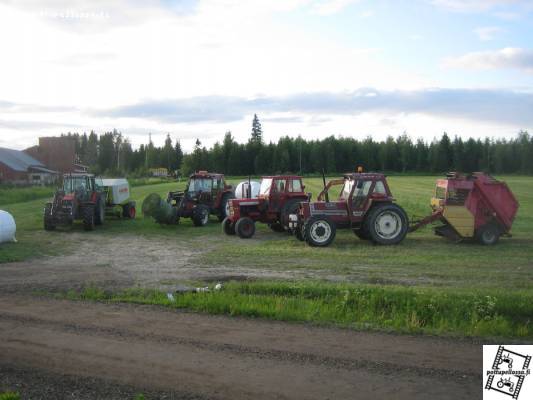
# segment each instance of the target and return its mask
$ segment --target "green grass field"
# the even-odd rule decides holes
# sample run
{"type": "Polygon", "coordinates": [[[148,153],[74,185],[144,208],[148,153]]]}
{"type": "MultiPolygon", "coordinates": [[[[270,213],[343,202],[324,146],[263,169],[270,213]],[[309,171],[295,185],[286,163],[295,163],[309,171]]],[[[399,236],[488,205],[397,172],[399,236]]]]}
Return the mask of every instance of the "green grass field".
{"type": "MultiPolygon", "coordinates": [[[[526,304],[533,304],[533,178],[513,177],[499,177],[507,182],[521,204],[512,232],[513,238],[503,238],[497,246],[486,247],[473,243],[453,243],[434,235],[430,227],[410,235],[401,245],[385,247],[358,240],[351,231],[339,231],[333,244],[326,248],[312,248],[290,236],[272,232],[265,226],[258,226],[257,236],[249,240],[224,237],[215,218],[207,227],[195,228],[189,220],[184,220],[177,226],[161,226],[140,216],[134,221],[112,220],[88,235],[134,234],[157,238],[163,236],[194,243],[200,240],[209,244],[196,261],[199,268],[215,265],[240,266],[249,270],[268,270],[298,272],[299,281],[231,283],[232,293],[214,295],[207,306],[200,297],[177,305],[195,310],[324,323],[338,323],[357,326],[368,325],[383,329],[519,337],[533,337],[533,310],[526,304]],[[339,307],[355,304],[351,296],[359,290],[371,290],[372,313],[339,311],[339,307]],[[282,290],[287,286],[322,287],[313,299],[304,292],[282,290]],[[472,310],[485,301],[494,309],[487,315],[472,310]],[[436,307],[440,310],[432,320],[422,316],[427,308],[436,307]],[[380,309],[378,299],[390,298],[394,301],[380,309]],[[352,301],[343,303],[345,295],[352,301]]],[[[0,249],[0,263],[74,251],[64,240],[66,233],[45,234],[42,228],[43,199],[1,206],[16,217],[19,243],[2,245],[0,249]]],[[[388,178],[392,192],[411,218],[427,215],[436,177],[393,176],[388,178]]],[[[161,194],[185,186],[183,182],[133,187],[132,192],[139,208],[145,196],[154,191],[161,194]]],[[[113,300],[141,302],[153,302],[153,298],[164,294],[113,294],[113,300]]],[[[321,178],[305,179],[306,188],[315,198],[321,188],[321,178]]],[[[83,232],[80,224],[72,229],[83,232]]],[[[100,299],[111,300],[109,294],[100,299]]]]}

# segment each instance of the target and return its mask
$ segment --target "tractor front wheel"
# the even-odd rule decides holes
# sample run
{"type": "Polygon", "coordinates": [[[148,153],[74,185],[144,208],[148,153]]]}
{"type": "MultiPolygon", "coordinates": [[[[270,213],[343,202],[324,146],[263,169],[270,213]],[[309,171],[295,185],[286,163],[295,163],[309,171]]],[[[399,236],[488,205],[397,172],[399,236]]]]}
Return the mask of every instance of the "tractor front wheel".
{"type": "Polygon", "coordinates": [[[51,231],[55,230],[56,226],[52,221],[52,204],[47,204],[45,208],[44,215],[44,229],[47,231],[51,231]]]}
{"type": "Polygon", "coordinates": [[[222,224],[223,232],[227,235],[234,235],[236,234],[235,225],[227,216],[223,221],[222,224]]]}
{"type": "Polygon", "coordinates": [[[498,228],[493,224],[487,224],[479,229],[476,233],[476,238],[478,242],[484,245],[495,245],[498,241],[500,236],[500,232],[498,228]]]}
{"type": "Polygon", "coordinates": [[[193,222],[195,226],[204,226],[208,223],[209,219],[209,209],[207,206],[201,205],[197,205],[193,211],[192,218],[193,222]]]}
{"type": "Polygon", "coordinates": [[[408,229],[408,218],[403,208],[395,204],[385,204],[376,206],[369,211],[364,223],[365,225],[363,229],[366,229],[369,233],[370,238],[377,244],[386,245],[392,245],[400,243],[406,236],[408,229]]]}
{"type": "Polygon", "coordinates": [[[327,218],[322,216],[316,216],[311,218],[304,224],[304,233],[305,239],[310,246],[319,247],[325,247],[329,245],[334,239],[336,234],[336,225],[327,218]]]}
{"type": "Polygon", "coordinates": [[[235,230],[239,237],[245,239],[251,238],[254,235],[255,231],[255,223],[251,218],[247,217],[242,217],[236,222],[235,226],[235,230]]]}
{"type": "Polygon", "coordinates": [[[86,231],[90,231],[94,230],[95,226],[95,211],[93,206],[87,206],[83,208],[82,216],[83,214],[83,220],[84,228],[86,231]]]}

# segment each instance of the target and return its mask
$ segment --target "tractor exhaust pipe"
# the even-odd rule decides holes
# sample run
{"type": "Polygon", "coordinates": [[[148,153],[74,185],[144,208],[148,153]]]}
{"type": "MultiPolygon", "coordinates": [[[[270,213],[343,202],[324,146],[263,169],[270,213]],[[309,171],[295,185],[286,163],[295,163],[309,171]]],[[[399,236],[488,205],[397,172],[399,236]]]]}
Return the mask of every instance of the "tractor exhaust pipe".
{"type": "Polygon", "coordinates": [[[326,192],[326,183],[325,172],[324,167],[322,170],[323,186],[325,193],[325,198],[326,202],[329,202],[329,194],[327,190],[326,192]]]}

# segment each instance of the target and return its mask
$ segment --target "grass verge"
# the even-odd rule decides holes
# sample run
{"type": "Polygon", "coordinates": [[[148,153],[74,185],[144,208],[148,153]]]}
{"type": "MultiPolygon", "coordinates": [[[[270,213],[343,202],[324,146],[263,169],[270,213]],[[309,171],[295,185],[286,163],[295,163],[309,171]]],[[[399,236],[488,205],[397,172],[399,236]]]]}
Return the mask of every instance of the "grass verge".
{"type": "Polygon", "coordinates": [[[393,286],[353,285],[346,284],[258,281],[254,282],[228,282],[221,291],[176,294],[173,301],[168,299],[166,293],[157,290],[133,289],[115,293],[108,292],[92,287],[79,291],[70,291],[56,296],[67,299],[157,305],[171,308],[184,309],[200,312],[286,321],[309,322],[322,325],[332,325],[364,329],[393,330],[399,332],[482,337],[533,338],[533,296],[530,292],[478,291],[453,289],[413,288],[393,286]]]}

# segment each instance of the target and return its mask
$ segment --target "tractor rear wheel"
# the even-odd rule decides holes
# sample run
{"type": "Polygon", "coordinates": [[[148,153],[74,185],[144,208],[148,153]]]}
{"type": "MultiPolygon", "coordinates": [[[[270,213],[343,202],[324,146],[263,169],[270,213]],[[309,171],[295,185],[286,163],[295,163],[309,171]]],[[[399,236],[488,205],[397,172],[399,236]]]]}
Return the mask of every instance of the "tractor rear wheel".
{"type": "Polygon", "coordinates": [[[500,231],[496,225],[490,223],[483,226],[477,230],[475,235],[478,242],[484,245],[493,245],[497,243],[499,239],[500,235],[500,231]]]}
{"type": "Polygon", "coordinates": [[[95,226],[95,213],[94,206],[85,206],[82,211],[84,228],[86,231],[90,231],[94,230],[95,226]]]}
{"type": "Polygon", "coordinates": [[[94,209],[95,211],[95,216],[94,220],[96,225],[101,225],[104,223],[105,219],[105,206],[104,201],[100,198],[99,198],[94,209]]]}
{"type": "Polygon", "coordinates": [[[325,247],[329,245],[334,239],[336,234],[336,225],[332,222],[325,216],[315,216],[308,219],[304,225],[304,231],[303,231],[305,239],[310,246],[319,247],[325,247]]]}
{"type": "Polygon", "coordinates": [[[298,212],[300,203],[303,200],[297,199],[292,199],[287,202],[283,207],[280,213],[280,222],[282,227],[284,228],[288,227],[289,223],[289,215],[291,214],[295,214],[298,212]]]}
{"type": "Polygon", "coordinates": [[[364,226],[364,223],[363,226],[359,229],[354,229],[353,231],[356,236],[361,240],[369,240],[371,239],[370,235],[368,231],[364,226]]]}
{"type": "Polygon", "coordinates": [[[222,224],[223,232],[227,235],[234,235],[236,234],[235,225],[227,216],[223,221],[222,224]]]}
{"type": "Polygon", "coordinates": [[[219,216],[218,217],[220,221],[222,221],[229,216],[230,208],[230,200],[235,198],[235,196],[231,193],[227,193],[223,195],[221,200],[219,212],[219,216]]]}
{"type": "Polygon", "coordinates": [[[45,208],[44,215],[44,229],[47,231],[51,231],[55,230],[56,226],[52,221],[52,204],[47,204],[45,208]]]}
{"type": "Polygon", "coordinates": [[[195,226],[204,226],[208,223],[209,219],[209,211],[210,211],[208,207],[204,205],[197,205],[193,211],[192,215],[192,219],[195,226]]]}
{"type": "Polygon", "coordinates": [[[243,217],[238,220],[237,221],[235,225],[235,230],[239,237],[245,239],[250,238],[254,235],[255,231],[255,223],[251,218],[247,217],[243,217]]]}
{"type": "Polygon", "coordinates": [[[385,245],[392,245],[400,243],[406,236],[408,229],[408,218],[403,208],[395,204],[382,204],[371,209],[366,216],[364,224],[369,233],[371,240],[378,244],[385,245]]]}

